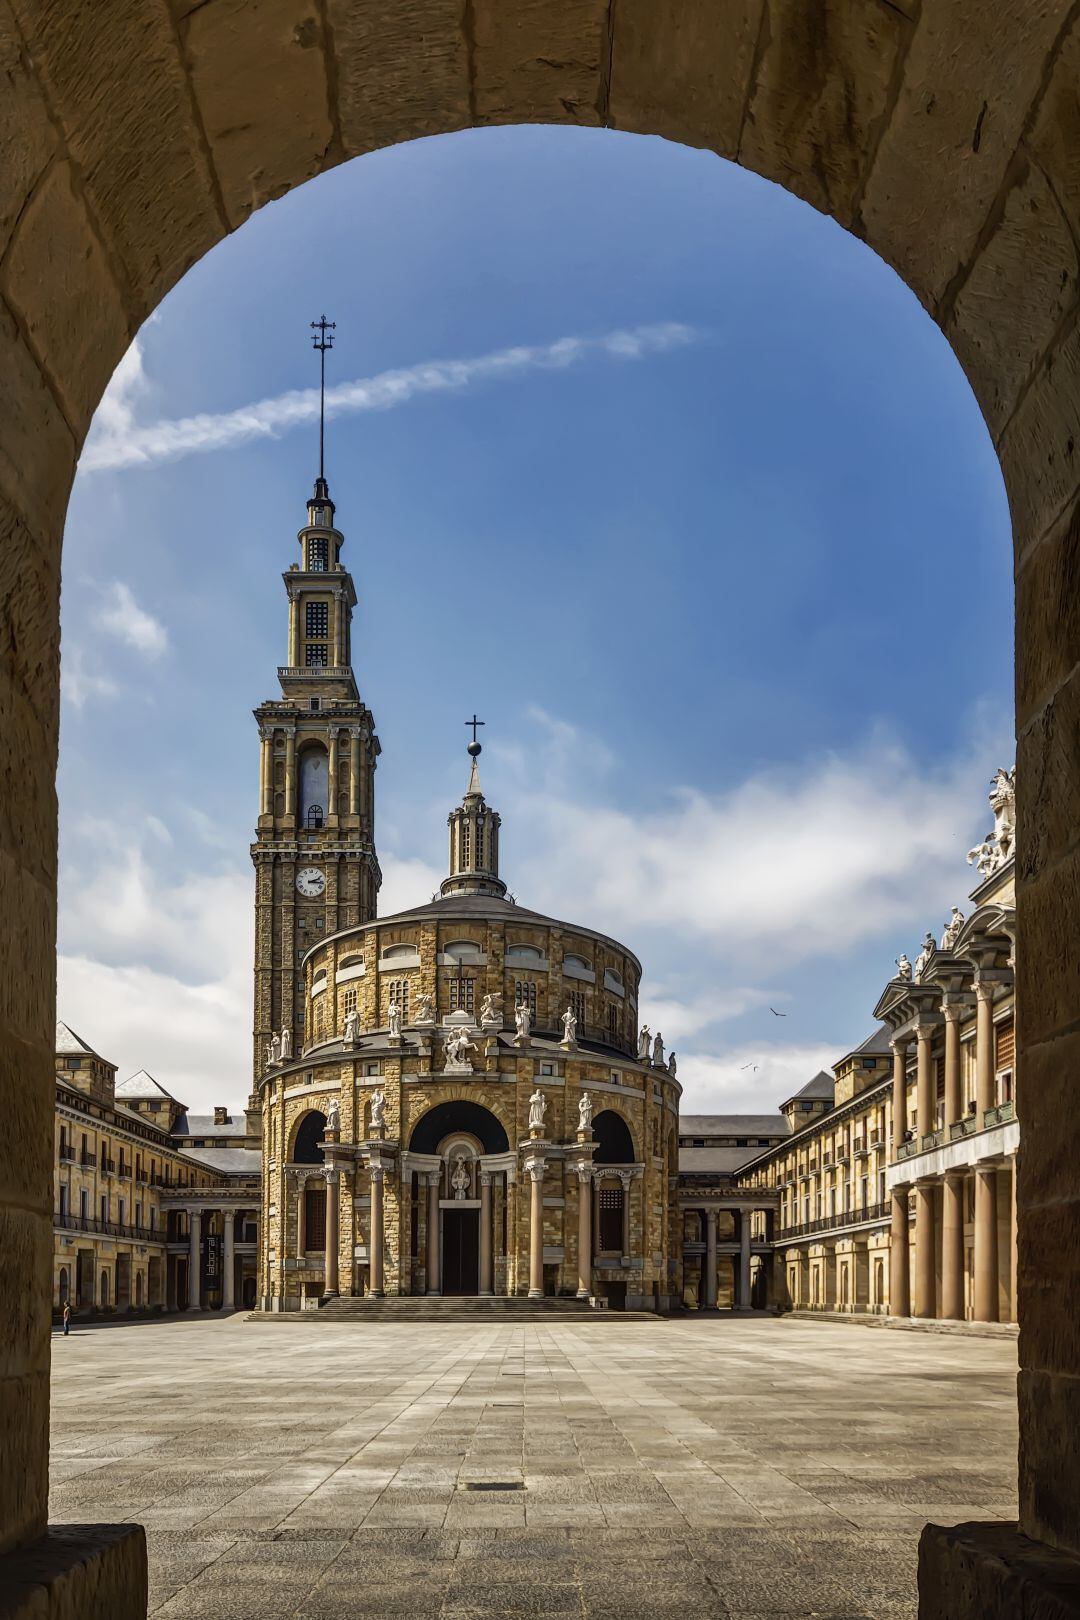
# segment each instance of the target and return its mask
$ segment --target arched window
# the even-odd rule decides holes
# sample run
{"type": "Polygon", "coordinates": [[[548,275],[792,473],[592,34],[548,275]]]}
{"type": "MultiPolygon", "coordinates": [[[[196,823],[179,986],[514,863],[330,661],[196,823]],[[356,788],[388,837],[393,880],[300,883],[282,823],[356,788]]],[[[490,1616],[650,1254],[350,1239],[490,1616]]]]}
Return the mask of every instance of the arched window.
{"type": "Polygon", "coordinates": [[[623,1118],[615,1110],[607,1109],[597,1114],[593,1121],[593,1135],[597,1144],[593,1162],[599,1164],[616,1164],[625,1165],[635,1163],[636,1158],[633,1140],[630,1130],[623,1118]]]}
{"type": "Polygon", "coordinates": [[[483,954],[482,947],[478,942],[468,939],[462,939],[449,942],[443,947],[443,954],[460,961],[466,961],[475,959],[483,954]]]}
{"type": "Polygon", "coordinates": [[[299,761],[299,821],[302,826],[323,826],[328,800],[328,760],[326,751],[320,745],[306,747],[301,753],[299,761]]]}
{"type": "Polygon", "coordinates": [[[296,1134],[293,1151],[292,1162],[299,1164],[315,1164],[324,1162],[322,1143],[326,1120],[321,1111],[313,1110],[303,1117],[296,1134]]]}
{"type": "Polygon", "coordinates": [[[508,947],[506,951],[506,960],[523,965],[535,964],[539,966],[544,960],[543,953],[539,948],[526,944],[516,944],[508,947]]]}

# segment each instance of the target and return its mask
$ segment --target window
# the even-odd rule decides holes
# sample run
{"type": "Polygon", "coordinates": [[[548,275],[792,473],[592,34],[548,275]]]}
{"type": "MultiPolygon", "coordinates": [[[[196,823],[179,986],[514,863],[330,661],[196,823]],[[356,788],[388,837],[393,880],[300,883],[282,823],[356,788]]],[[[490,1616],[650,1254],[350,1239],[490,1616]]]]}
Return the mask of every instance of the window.
{"type": "Polygon", "coordinates": [[[461,829],[461,842],[462,868],[468,870],[471,866],[471,830],[469,822],[464,822],[461,829]]]}
{"type": "Polygon", "coordinates": [[[69,1211],[69,1187],[65,1184],[60,1186],[59,1193],[60,1206],[59,1213],[62,1218],[67,1218],[69,1211]]]}
{"type": "Polygon", "coordinates": [[[307,637],[314,640],[326,640],[328,636],[328,603],[319,601],[308,601],[305,607],[305,632],[307,637]]]}
{"type": "Polygon", "coordinates": [[[584,991],[572,991],[569,995],[569,1004],[580,1027],[584,1028],[586,1018],[586,995],[584,991]]]}
{"type": "Polygon", "coordinates": [[[108,1220],[108,1200],[107,1195],[102,1194],[99,1201],[100,1213],[100,1220],[105,1224],[108,1220]]]}
{"type": "Polygon", "coordinates": [[[621,1254],[623,1238],[623,1190],[619,1188],[602,1188],[598,1190],[599,1247],[601,1251],[614,1252],[621,1254]]]}
{"type": "Polygon", "coordinates": [[[305,660],[307,668],[326,667],[328,662],[327,647],[326,643],[307,643],[305,660]]]}
{"type": "Polygon", "coordinates": [[[537,1012],[537,987],[535,982],[517,980],[515,984],[515,1007],[527,1007],[531,1015],[535,1019],[537,1012]]]}
{"type": "Polygon", "coordinates": [[[118,1221],[120,1225],[124,1225],[126,1217],[126,1202],[122,1197],[118,1201],[118,1221]]]}
{"type": "Polygon", "coordinates": [[[364,1071],[366,1077],[378,1077],[381,1073],[381,1065],[377,1062],[369,1062],[365,1064],[364,1071]]]}
{"type": "Polygon", "coordinates": [[[613,1039],[617,1039],[619,1035],[619,1008],[614,1005],[609,1005],[607,1009],[607,1028],[609,1036],[613,1039]]]}
{"type": "Polygon", "coordinates": [[[407,1022],[409,1009],[409,980],[405,978],[391,980],[389,987],[390,1004],[395,1005],[400,1009],[401,1017],[403,1023],[407,1022]]]}
{"type": "Polygon", "coordinates": [[[357,993],[356,989],[349,989],[344,992],[343,1003],[343,1012],[346,1016],[356,1011],[357,1007],[357,993]]]}
{"type": "Polygon", "coordinates": [[[310,572],[323,572],[328,570],[328,539],[324,537],[313,537],[308,538],[308,567],[310,572]]]}
{"type": "Polygon", "coordinates": [[[325,1187],[320,1188],[306,1185],[304,1195],[304,1247],[306,1252],[323,1252],[325,1248],[326,1204],[326,1192],[325,1187]]]}
{"type": "Polygon", "coordinates": [[[474,1009],[474,981],[471,977],[450,980],[450,1012],[464,1011],[472,1015],[474,1009]]]}

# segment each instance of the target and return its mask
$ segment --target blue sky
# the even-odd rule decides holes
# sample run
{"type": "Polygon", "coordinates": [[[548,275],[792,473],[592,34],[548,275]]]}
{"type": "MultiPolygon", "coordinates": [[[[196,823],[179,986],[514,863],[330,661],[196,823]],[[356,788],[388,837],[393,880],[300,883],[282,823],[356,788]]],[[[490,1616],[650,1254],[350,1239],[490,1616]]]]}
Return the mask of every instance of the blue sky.
{"type": "Polygon", "coordinates": [[[784,192],[705,153],[615,133],[524,127],[419,141],[360,159],[268,207],[191,271],[143,330],[101,406],[73,494],[66,538],[62,614],[60,1014],[127,1073],[143,1065],[190,1104],[241,1100],[249,1085],[252,833],[258,779],[254,705],[274,694],[287,621],[282,583],[317,462],[309,399],[285,399],[317,381],[307,323],[324,311],[338,323],[330,383],[382,379],[353,390],[328,428],[328,471],[359,595],[353,658],[381,737],[377,830],[386,910],[426,899],[444,870],[445,812],[465,786],[464,717],[485,717],[484,787],[504,818],[503,871],[521,901],[618,934],[645,961],[645,1013],[677,1050],[689,1108],[769,1107],[863,1036],[892,962],[974,885],[963,855],[988,826],[987,778],[1011,758],[1011,577],[1008,509],[996,460],[974,399],[949,347],[903,284],[861,244],[784,192]]]}

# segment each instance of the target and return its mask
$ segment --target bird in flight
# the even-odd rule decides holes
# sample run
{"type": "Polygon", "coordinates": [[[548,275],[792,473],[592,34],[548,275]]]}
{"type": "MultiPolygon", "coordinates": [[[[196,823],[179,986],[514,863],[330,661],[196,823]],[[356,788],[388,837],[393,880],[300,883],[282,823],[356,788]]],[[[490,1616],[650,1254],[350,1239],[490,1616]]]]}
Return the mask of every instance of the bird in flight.
{"type": "Polygon", "coordinates": [[[745,1065],[741,1066],[741,1071],[748,1069],[752,1069],[756,1072],[758,1068],[758,1065],[754,1063],[748,1063],[745,1065]]]}
{"type": "Polygon", "coordinates": [[[780,1017],[784,1017],[789,1016],[785,1013],[779,1012],[774,1008],[770,1004],[769,1008],[770,1012],[775,1016],[780,1017]]]}

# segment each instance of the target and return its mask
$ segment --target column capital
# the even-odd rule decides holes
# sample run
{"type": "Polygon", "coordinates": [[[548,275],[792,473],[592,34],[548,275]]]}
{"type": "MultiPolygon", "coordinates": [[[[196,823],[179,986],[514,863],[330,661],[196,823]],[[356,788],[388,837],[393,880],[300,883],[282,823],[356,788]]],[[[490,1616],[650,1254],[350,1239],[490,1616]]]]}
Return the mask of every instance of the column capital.
{"type": "Polygon", "coordinates": [[[530,1159],[525,1161],[524,1168],[525,1172],[533,1182],[543,1182],[546,1166],[544,1159],[530,1159]]]}
{"type": "Polygon", "coordinates": [[[895,1035],[891,1038],[889,1043],[894,1056],[905,1057],[911,1042],[911,1037],[909,1033],[895,1035]]]}
{"type": "Polygon", "coordinates": [[[383,1166],[379,1165],[372,1165],[369,1170],[370,1178],[373,1184],[381,1184],[385,1176],[385,1170],[383,1166]]]}
{"type": "Polygon", "coordinates": [[[594,1169],[591,1160],[581,1160],[574,1165],[579,1181],[582,1185],[586,1185],[592,1181],[594,1177],[594,1169]]]}
{"type": "Polygon", "coordinates": [[[493,1179],[493,1173],[488,1170],[481,1170],[479,1177],[479,1182],[482,1187],[490,1187],[493,1179]]]}
{"type": "Polygon", "coordinates": [[[916,1037],[920,1042],[932,1040],[934,1034],[941,1026],[941,1020],[939,1015],[932,1018],[921,1017],[915,1028],[916,1037]]]}
{"type": "Polygon", "coordinates": [[[974,983],[974,989],[978,1001],[982,1003],[988,1003],[992,1002],[996,986],[998,981],[987,979],[981,976],[976,976],[974,983]]]}
{"type": "Polygon", "coordinates": [[[942,1013],[947,1024],[959,1024],[970,1009],[969,1005],[965,1002],[950,999],[943,1002],[942,1013]]]}

